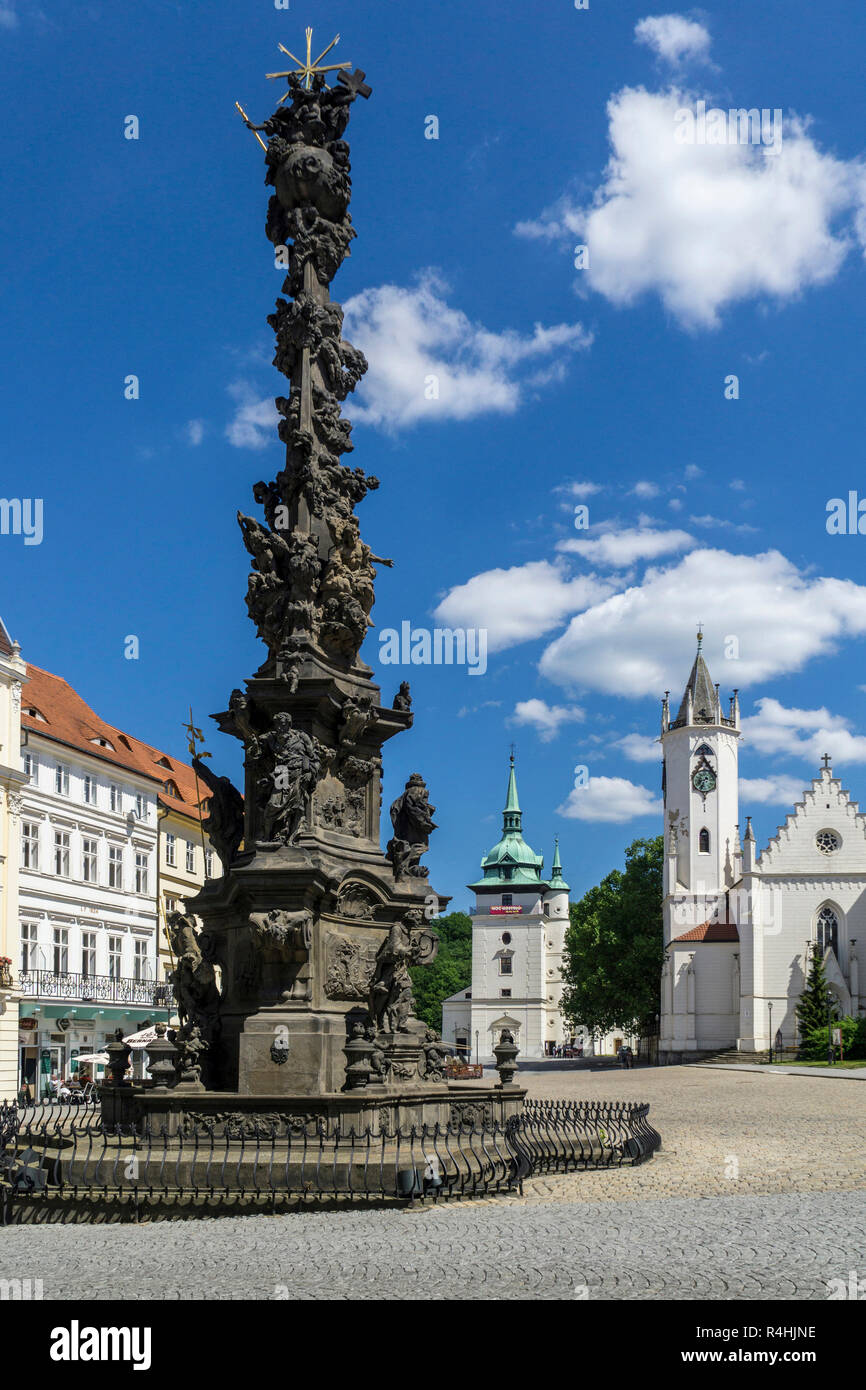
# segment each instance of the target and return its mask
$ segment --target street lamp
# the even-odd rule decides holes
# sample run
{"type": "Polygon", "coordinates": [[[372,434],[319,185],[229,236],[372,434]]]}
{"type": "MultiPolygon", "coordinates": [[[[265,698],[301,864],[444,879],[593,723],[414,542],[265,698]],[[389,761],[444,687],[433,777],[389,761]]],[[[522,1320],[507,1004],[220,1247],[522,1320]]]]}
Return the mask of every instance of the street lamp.
{"type": "Polygon", "coordinates": [[[773,1004],[771,1000],[768,1000],[769,1030],[769,1063],[773,1064],[773,1043],[772,1016],[773,1004]]]}
{"type": "Polygon", "coordinates": [[[828,1064],[832,1066],[834,1062],[834,1050],[832,1038],[831,1019],[831,1011],[833,999],[832,993],[828,988],[827,993],[827,1016],[828,1038],[828,1064]]]}

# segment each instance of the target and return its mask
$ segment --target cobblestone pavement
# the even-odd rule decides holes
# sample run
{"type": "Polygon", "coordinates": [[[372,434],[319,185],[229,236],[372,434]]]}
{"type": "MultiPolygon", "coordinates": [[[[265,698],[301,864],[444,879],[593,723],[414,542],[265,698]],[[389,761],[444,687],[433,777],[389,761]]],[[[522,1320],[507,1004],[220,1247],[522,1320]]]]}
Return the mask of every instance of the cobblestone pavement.
{"type": "Polygon", "coordinates": [[[758,1073],[733,1067],[723,1070],[685,1066],[601,1071],[554,1070],[520,1071],[518,1080],[534,1096],[550,1098],[637,1099],[650,1101],[649,1120],[662,1136],[663,1150],[653,1161],[638,1168],[585,1173],[533,1180],[524,1187],[528,1201],[634,1201],[660,1197],[866,1190],[866,1094],[842,1079],[788,1076],[783,1071],[758,1073]]]}
{"type": "Polygon", "coordinates": [[[851,1269],[863,1276],[866,1199],[861,1193],[639,1201],[619,1206],[609,1203],[449,1206],[435,1209],[310,1213],[120,1227],[47,1226],[12,1228],[3,1233],[0,1260],[3,1277],[42,1278],[45,1299],[240,1299],[584,1299],[827,1299],[830,1278],[848,1282],[851,1269]]]}
{"type": "Polygon", "coordinates": [[[133,1226],[22,1226],[0,1232],[0,1278],[42,1278],[46,1299],[126,1298],[554,1299],[825,1299],[829,1279],[866,1278],[866,1175],[863,1091],[835,1080],[684,1068],[620,1071],[522,1070],[519,1078],[535,1096],[650,1100],[650,1117],[664,1138],[663,1154],[641,1167],[530,1180],[523,1195],[411,1210],[307,1211],[281,1216],[238,1217],[133,1226]]]}

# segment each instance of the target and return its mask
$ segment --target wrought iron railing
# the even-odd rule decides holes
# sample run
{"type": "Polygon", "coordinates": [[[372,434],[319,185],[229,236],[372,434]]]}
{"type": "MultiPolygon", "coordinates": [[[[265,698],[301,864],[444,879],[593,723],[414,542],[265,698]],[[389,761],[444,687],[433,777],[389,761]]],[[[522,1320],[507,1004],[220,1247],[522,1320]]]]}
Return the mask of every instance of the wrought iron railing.
{"type": "Polygon", "coordinates": [[[81,1219],[89,1213],[104,1220],[106,1203],[123,1216],[169,1217],[294,1205],[308,1200],[401,1202],[481,1196],[523,1191],[523,1181],[535,1175],[634,1165],[651,1158],[662,1142],[648,1120],[647,1104],[526,1101],[521,1112],[503,1125],[471,1123],[422,1126],[390,1133],[342,1128],[330,1121],[248,1114],[222,1133],[175,1134],[133,1126],[105,1127],[98,1109],[74,1105],[32,1106],[0,1105],[0,1187],[3,1221],[81,1219]]]}
{"type": "Polygon", "coordinates": [[[36,970],[18,972],[17,985],[22,995],[35,998],[88,1003],[108,1003],[171,1008],[174,998],[172,985],[166,981],[144,980],[98,974],[36,970]]]}

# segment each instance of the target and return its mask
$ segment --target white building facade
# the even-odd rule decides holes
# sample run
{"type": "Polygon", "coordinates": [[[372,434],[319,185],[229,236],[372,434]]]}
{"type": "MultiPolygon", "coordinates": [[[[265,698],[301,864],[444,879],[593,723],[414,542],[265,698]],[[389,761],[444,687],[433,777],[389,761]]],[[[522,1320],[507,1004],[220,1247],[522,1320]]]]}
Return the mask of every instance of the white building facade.
{"type": "MultiPolygon", "coordinates": [[[[19,1075],[35,1095],[45,1095],[52,1077],[68,1077],[78,1071],[78,1058],[101,1050],[118,1028],[126,1035],[170,1016],[171,990],[158,979],[157,851],[159,774],[140,770],[130,739],[105,725],[63,680],[30,665],[22,705],[24,787],[21,794],[18,898],[19,1075]]],[[[84,1076],[97,1074],[90,1064],[81,1068],[84,1076]]]]}
{"type": "Polygon", "coordinates": [[[18,644],[11,641],[0,619],[0,1100],[14,1096],[17,1083],[19,1023],[19,992],[15,975],[19,955],[18,905],[19,827],[24,777],[20,749],[20,723],[22,688],[26,678],[26,670],[18,644]]]}
{"type": "Polygon", "coordinates": [[[561,972],[566,932],[569,922],[569,887],[563,877],[557,844],[549,882],[543,876],[543,856],[536,855],[524,839],[512,756],[501,839],[482,860],[483,879],[467,886],[474,892],[471,989],[459,992],[443,1003],[443,1040],[464,1056],[486,1062],[493,1061],[493,1050],[504,1028],[512,1031],[522,1059],[543,1058],[555,1044],[573,1040],[575,1029],[563,1019],[559,1009],[562,992],[561,972]]]}
{"type": "Polygon", "coordinates": [[[866,817],[833,773],[829,757],[766,848],[759,854],[749,818],[740,836],[738,757],[741,734],[737,691],[723,714],[718,687],[711,682],[699,633],[697,654],[676,718],[672,718],[667,694],[662,709],[665,823],[664,940],[667,951],[662,977],[660,1051],[664,1060],[733,1048],[746,1053],[765,1052],[770,1045],[794,1046],[798,1041],[796,1006],[807,976],[812,950],[823,956],[828,984],[842,1013],[855,1015],[866,1012],[866,985],[859,967],[857,942],[866,943],[866,817]]]}

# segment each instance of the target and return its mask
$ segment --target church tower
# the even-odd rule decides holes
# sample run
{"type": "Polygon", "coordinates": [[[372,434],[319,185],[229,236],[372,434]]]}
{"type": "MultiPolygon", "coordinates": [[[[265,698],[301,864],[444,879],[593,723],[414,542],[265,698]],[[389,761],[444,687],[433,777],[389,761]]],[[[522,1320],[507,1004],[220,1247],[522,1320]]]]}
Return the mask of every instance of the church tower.
{"type": "Polygon", "coordinates": [[[665,944],[678,935],[711,919],[727,920],[725,894],[739,878],[741,852],[738,827],[738,750],[740,730],[738,691],[733,691],[727,713],[723,715],[718,684],[713,684],[702,650],[703,633],[698,631],[696,655],[676,717],[672,719],[667,691],[663,700],[661,732],[665,821],[665,944]]]}
{"type": "Polygon", "coordinates": [[[510,763],[501,837],[482,859],[482,878],[468,885],[476,900],[472,913],[472,986],[443,1003],[443,1038],[483,1062],[491,1059],[502,1029],[511,1030],[524,1059],[543,1057],[552,1045],[564,1042],[571,1031],[558,1010],[562,992],[561,970],[566,932],[569,921],[569,887],[565,880],[557,842],[550,879],[545,878],[543,856],[535,852],[524,839],[513,754],[510,763]]]}

